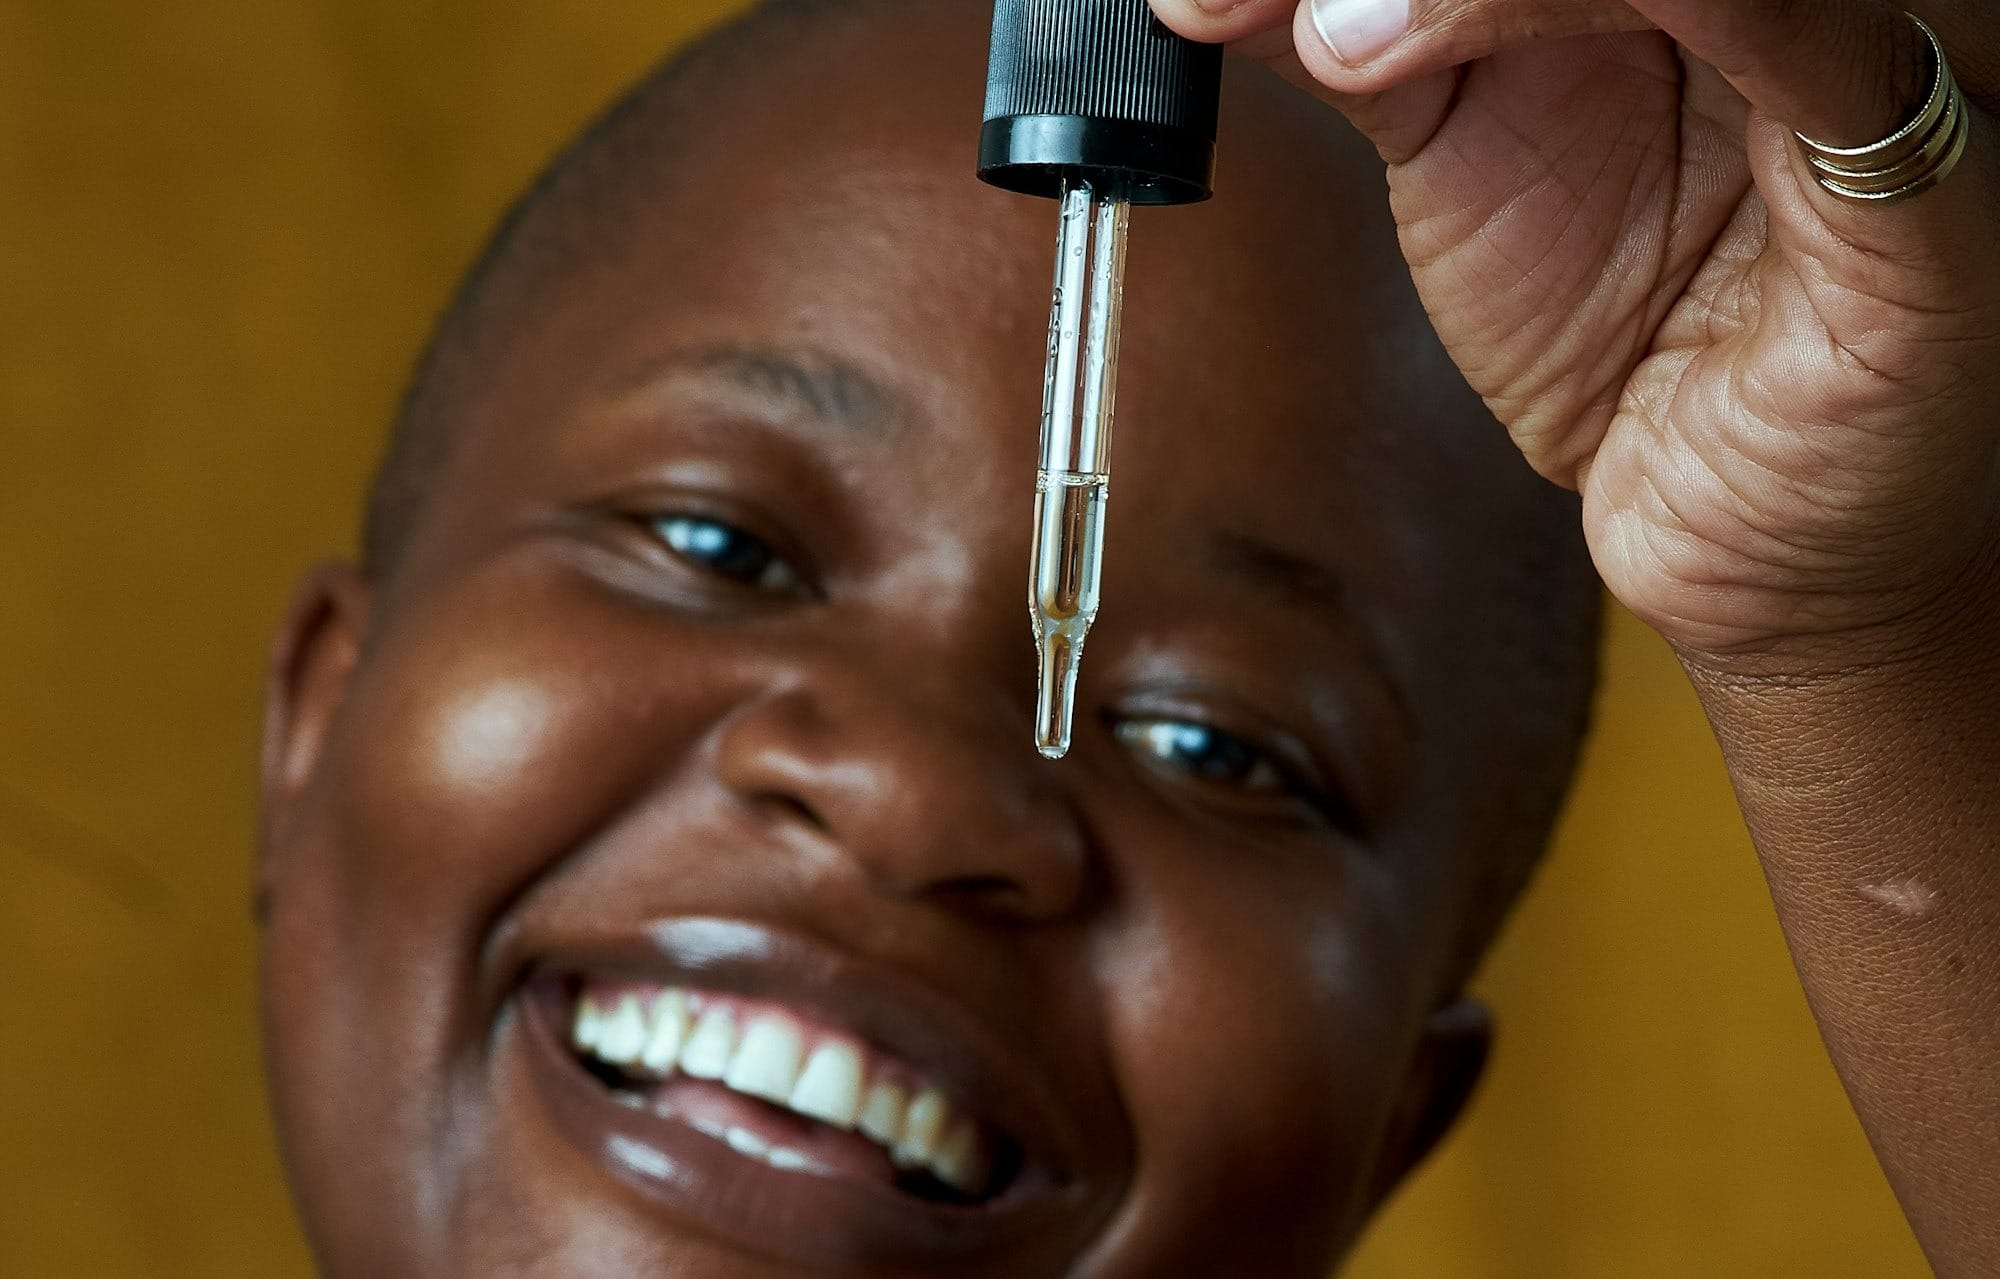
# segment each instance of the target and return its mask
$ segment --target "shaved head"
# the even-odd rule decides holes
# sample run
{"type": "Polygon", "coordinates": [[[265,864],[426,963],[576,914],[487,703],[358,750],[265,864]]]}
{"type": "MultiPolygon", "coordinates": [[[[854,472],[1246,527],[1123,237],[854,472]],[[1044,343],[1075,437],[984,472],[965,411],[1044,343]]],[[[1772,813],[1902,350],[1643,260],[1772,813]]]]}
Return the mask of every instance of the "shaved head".
{"type": "Polygon", "coordinates": [[[1106,601],[1078,687],[1074,749],[1058,763],[1033,749],[1034,649],[1022,616],[1055,209],[973,178],[988,17],[985,0],[794,0],[760,6],[660,66],[560,156],[504,221],[444,316],[414,379],[370,503],[365,564],[311,580],[275,667],[265,849],[264,1003],[276,1112],[306,1224],[329,1276],[1089,1276],[1237,1272],[1319,1279],[1462,1107],[1485,1058],[1486,1024],[1461,987],[1549,837],[1590,703],[1597,598],[1574,497],[1539,480],[1442,351],[1403,264],[1378,158],[1330,109],[1256,65],[1228,68],[1214,201],[1135,215],[1121,345],[1116,489],[1105,524],[1106,601]],[[698,1012],[716,1053],[758,1023],[762,1077],[633,1060],[698,1012]],[[810,1108],[780,1078],[831,1045],[839,1062],[810,1108]],[[890,1086],[876,1132],[850,1115],[863,1079],[890,1086]]]}
{"type": "Polygon", "coordinates": [[[430,479],[444,463],[466,380],[481,377],[483,355],[519,314],[545,301],[548,290],[579,273],[613,268],[618,236],[646,223],[649,202],[673,192],[676,165],[693,139],[714,130],[732,97],[766,94],[770,65],[827,27],[860,25],[896,0],[766,0],[663,60],[559,152],[502,217],[444,310],[406,391],[388,448],[368,499],[363,546],[365,565],[378,576],[390,572],[421,513],[430,479]]]}

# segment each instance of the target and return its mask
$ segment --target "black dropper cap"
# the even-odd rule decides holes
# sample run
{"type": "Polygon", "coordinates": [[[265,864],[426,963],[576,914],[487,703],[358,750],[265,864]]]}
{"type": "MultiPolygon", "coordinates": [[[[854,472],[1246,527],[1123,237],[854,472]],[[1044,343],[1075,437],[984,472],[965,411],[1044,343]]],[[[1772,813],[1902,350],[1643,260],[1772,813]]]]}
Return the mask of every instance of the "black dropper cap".
{"type": "Polygon", "coordinates": [[[1176,204],[1203,201],[1211,195],[1222,64],[1222,47],[1189,41],[1160,24],[1145,0],[996,0],[978,175],[991,184],[1022,193],[1059,198],[1066,175],[1139,204],[1176,204]]]}

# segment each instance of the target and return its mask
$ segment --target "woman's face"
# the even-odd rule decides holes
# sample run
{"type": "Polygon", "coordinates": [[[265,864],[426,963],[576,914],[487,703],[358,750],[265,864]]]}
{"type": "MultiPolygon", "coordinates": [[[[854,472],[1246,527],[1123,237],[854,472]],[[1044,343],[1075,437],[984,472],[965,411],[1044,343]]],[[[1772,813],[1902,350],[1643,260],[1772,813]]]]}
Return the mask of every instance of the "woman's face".
{"type": "Polygon", "coordinates": [[[1454,616],[1490,530],[1386,424],[1465,409],[1461,390],[1411,391],[1408,365],[1433,359],[1373,209],[1329,212],[1354,164],[1274,86],[1232,84],[1232,159],[1212,206],[1136,214],[1103,613],[1085,660],[1074,752],[1058,763],[1035,752],[1025,574],[1054,208],[972,182],[960,101],[978,76],[978,42],[944,23],[870,78],[766,95],[633,186],[592,260],[520,301],[462,379],[454,448],[390,581],[324,574],[306,592],[274,693],[267,849],[266,1017],[280,1124],[310,1233],[333,1275],[1000,1275],[1319,1274],[1475,1074],[1480,1034],[1438,1031],[1439,978],[1486,835],[1465,783],[1502,699],[1451,663],[1454,616]]]}

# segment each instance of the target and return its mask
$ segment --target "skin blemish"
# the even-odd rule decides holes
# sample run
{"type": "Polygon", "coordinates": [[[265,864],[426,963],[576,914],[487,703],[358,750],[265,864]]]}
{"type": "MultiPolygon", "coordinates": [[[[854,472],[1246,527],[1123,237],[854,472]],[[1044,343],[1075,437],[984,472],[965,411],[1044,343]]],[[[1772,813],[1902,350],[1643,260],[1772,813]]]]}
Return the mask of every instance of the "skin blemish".
{"type": "Polygon", "coordinates": [[[1880,905],[1905,918],[1913,920],[1925,920],[1935,913],[1939,899],[1939,893],[1914,878],[1904,878],[1879,883],[1858,885],[1856,891],[1862,898],[1880,905]]]}

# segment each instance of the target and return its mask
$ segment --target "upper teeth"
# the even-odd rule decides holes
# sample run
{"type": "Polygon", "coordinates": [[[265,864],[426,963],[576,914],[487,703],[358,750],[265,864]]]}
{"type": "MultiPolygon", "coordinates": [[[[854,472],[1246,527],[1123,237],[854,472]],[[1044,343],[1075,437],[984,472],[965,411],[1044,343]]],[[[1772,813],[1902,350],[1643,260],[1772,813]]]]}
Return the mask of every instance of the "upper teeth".
{"type": "MultiPolygon", "coordinates": [[[[975,1124],[933,1086],[909,1090],[880,1068],[869,1083],[871,1053],[857,1042],[833,1035],[820,1036],[807,1053],[806,1033],[798,1021],[778,1013],[754,1011],[739,1017],[739,1008],[724,1000],[668,987],[650,996],[627,992],[605,999],[587,994],[578,1000],[572,1034],[575,1048],[631,1073],[664,1079],[677,1071],[786,1108],[807,1118],[861,1134],[886,1150],[898,1168],[922,1168],[962,1193],[977,1194],[988,1178],[987,1166],[975,1124]]],[[[819,1164],[782,1147],[759,1151],[761,1140],[734,1128],[721,1136],[741,1152],[755,1154],[780,1168],[817,1170],[819,1164]]]]}

